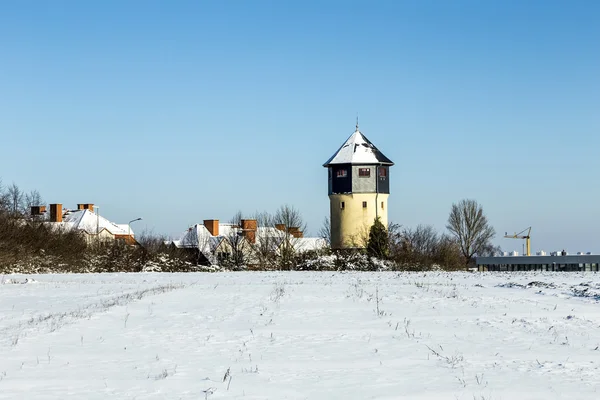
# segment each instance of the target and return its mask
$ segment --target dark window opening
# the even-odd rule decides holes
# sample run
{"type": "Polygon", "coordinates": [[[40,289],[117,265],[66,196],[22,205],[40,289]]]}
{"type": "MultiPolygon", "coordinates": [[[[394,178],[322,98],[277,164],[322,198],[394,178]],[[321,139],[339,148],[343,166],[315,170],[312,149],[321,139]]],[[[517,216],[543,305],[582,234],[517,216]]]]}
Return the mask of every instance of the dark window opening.
{"type": "Polygon", "coordinates": [[[363,208],[367,208],[367,203],[368,202],[364,201],[362,203],[363,208]]]}
{"type": "Polygon", "coordinates": [[[370,168],[359,168],[359,177],[370,177],[370,168]]]}
{"type": "Polygon", "coordinates": [[[380,167],[379,170],[379,177],[383,178],[387,177],[387,172],[386,168],[382,167],[380,167]]]}
{"type": "Polygon", "coordinates": [[[341,202],[340,205],[340,209],[344,210],[345,208],[345,202],[341,202]]]}
{"type": "Polygon", "coordinates": [[[384,202],[381,202],[381,209],[384,209],[384,202]]]}
{"type": "Polygon", "coordinates": [[[339,178],[347,177],[347,170],[345,169],[341,169],[337,171],[336,176],[339,178]]]}

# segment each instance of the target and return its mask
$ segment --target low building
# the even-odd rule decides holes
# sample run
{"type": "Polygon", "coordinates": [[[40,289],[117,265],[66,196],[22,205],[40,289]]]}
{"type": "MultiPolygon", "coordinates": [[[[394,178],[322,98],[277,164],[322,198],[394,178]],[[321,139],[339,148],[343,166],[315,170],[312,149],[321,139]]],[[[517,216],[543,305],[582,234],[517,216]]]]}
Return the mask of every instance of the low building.
{"type": "Polygon", "coordinates": [[[600,255],[586,254],[569,255],[564,252],[558,252],[551,255],[521,256],[476,257],[477,271],[595,271],[599,271],[600,261],[600,255]]]}

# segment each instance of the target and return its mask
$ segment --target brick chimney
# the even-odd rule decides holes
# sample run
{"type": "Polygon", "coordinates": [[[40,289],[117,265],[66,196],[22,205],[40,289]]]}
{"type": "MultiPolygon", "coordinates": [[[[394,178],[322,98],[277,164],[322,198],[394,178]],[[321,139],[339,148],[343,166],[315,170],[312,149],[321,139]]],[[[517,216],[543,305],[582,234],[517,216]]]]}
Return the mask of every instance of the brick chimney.
{"type": "Polygon", "coordinates": [[[219,220],[204,220],[204,225],[208,231],[209,231],[212,236],[218,236],[219,234],[219,220]]]}
{"type": "Polygon", "coordinates": [[[255,243],[256,241],[257,220],[250,220],[242,219],[241,221],[242,235],[251,243],[255,243]]]}
{"type": "Polygon", "coordinates": [[[286,224],[275,224],[275,228],[278,230],[283,231],[285,231],[286,226],[284,225],[286,224]]]}
{"type": "Polygon", "coordinates": [[[299,227],[290,227],[289,229],[289,233],[295,238],[302,238],[303,236],[303,232],[299,230],[299,227]]]}
{"type": "Polygon", "coordinates": [[[94,204],[88,203],[84,203],[86,204],[78,204],[78,210],[90,210],[92,213],[94,210],[94,204]]]}
{"type": "Polygon", "coordinates": [[[43,215],[46,211],[46,206],[31,206],[31,216],[38,216],[43,215]]]}
{"type": "Polygon", "coordinates": [[[63,214],[62,204],[50,204],[50,222],[62,222],[62,218],[63,214]]]}

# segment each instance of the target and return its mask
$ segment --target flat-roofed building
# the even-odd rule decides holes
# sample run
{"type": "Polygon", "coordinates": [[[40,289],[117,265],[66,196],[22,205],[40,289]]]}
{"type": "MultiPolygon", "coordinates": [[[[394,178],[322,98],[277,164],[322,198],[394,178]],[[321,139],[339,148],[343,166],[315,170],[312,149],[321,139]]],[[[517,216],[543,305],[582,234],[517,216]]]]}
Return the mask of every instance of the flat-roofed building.
{"type": "Polygon", "coordinates": [[[591,271],[598,272],[600,263],[600,255],[585,254],[569,255],[564,255],[558,251],[558,255],[516,256],[477,257],[476,262],[478,271],[591,271]]]}

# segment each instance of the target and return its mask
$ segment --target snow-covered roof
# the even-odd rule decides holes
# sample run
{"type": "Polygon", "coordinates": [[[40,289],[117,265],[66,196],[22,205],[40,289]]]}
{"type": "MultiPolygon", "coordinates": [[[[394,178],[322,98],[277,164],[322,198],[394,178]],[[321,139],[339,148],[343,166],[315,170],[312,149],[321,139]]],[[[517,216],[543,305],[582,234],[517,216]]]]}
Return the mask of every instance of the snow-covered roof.
{"type": "Polygon", "coordinates": [[[327,247],[327,242],[325,239],[318,237],[302,237],[304,238],[299,238],[295,240],[294,246],[295,250],[300,252],[321,250],[327,247]]]}
{"type": "Polygon", "coordinates": [[[133,230],[130,231],[127,224],[116,224],[101,216],[87,209],[83,210],[70,210],[65,213],[63,217],[63,224],[70,224],[75,229],[83,230],[89,233],[95,233],[105,229],[114,235],[128,235],[131,231],[131,235],[133,235],[133,230]]]}
{"type": "MultiPolygon", "coordinates": [[[[182,234],[180,239],[169,242],[179,248],[199,248],[202,253],[209,255],[215,251],[222,241],[235,235],[242,235],[242,230],[239,226],[231,224],[219,224],[219,236],[212,236],[209,230],[202,224],[195,224],[182,234]]],[[[257,227],[255,238],[255,244],[259,246],[268,246],[272,251],[276,251],[284,241],[286,234],[294,245],[295,249],[299,251],[316,250],[320,249],[326,246],[326,242],[320,238],[312,238],[306,237],[294,239],[292,235],[273,227],[257,227]]]]}
{"type": "Polygon", "coordinates": [[[128,224],[116,224],[86,208],[85,210],[66,210],[64,214],[61,222],[47,222],[48,225],[58,229],[76,229],[84,231],[90,234],[95,234],[105,230],[114,235],[134,235],[133,230],[130,230],[128,224]]]}
{"type": "Polygon", "coordinates": [[[394,163],[376,148],[359,130],[357,125],[356,130],[345,142],[329,160],[322,165],[326,167],[335,164],[374,164],[393,165],[394,163]]]}

